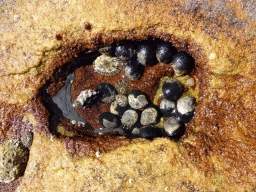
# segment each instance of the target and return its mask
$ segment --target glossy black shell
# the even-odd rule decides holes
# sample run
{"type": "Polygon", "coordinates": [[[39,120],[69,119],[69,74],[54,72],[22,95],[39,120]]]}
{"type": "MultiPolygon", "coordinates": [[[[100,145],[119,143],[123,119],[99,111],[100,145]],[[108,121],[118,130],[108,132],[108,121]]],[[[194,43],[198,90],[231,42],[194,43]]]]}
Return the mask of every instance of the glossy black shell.
{"type": "Polygon", "coordinates": [[[117,46],[115,50],[115,55],[121,59],[124,60],[128,60],[132,58],[134,56],[135,52],[132,45],[127,44],[124,44],[117,46]]]}
{"type": "Polygon", "coordinates": [[[110,112],[103,112],[99,117],[99,121],[100,125],[104,127],[105,128],[116,128],[120,126],[121,124],[120,117],[117,115],[113,114],[110,112]],[[107,126],[106,123],[104,125],[104,120],[106,120],[110,122],[109,126],[108,124],[107,126]]]}
{"type": "Polygon", "coordinates": [[[147,126],[145,127],[140,129],[140,131],[139,136],[144,138],[151,139],[155,138],[156,137],[160,137],[165,136],[165,133],[163,128],[159,128],[155,126],[147,126]]]}
{"type": "Polygon", "coordinates": [[[173,139],[177,140],[182,136],[183,136],[186,130],[186,128],[184,124],[185,123],[181,123],[180,127],[171,133],[168,134],[167,132],[167,136],[168,136],[173,139]]]}
{"type": "MultiPolygon", "coordinates": [[[[114,110],[115,112],[113,113],[119,113],[117,114],[120,116],[122,116],[124,112],[130,108],[129,103],[128,105],[123,107],[124,106],[120,106],[119,104],[117,104],[114,106],[111,105],[112,110],[114,110]]],[[[111,110],[112,114],[113,112],[111,110]]]]}
{"type": "Polygon", "coordinates": [[[171,43],[165,42],[166,43],[162,43],[158,45],[156,52],[156,56],[159,62],[164,63],[171,63],[173,57],[177,52],[177,50],[173,47],[171,43]]]}
{"type": "Polygon", "coordinates": [[[195,112],[195,111],[190,112],[186,114],[180,114],[176,109],[176,115],[179,121],[184,123],[188,123],[193,119],[195,112]]]}
{"type": "Polygon", "coordinates": [[[175,102],[170,101],[166,99],[163,99],[160,103],[160,110],[163,117],[168,117],[175,116],[176,114],[176,110],[175,106],[176,106],[175,102]],[[167,103],[171,103],[172,105],[171,107],[170,104],[167,103]]]}
{"type": "Polygon", "coordinates": [[[149,44],[142,44],[140,45],[139,46],[137,52],[137,58],[139,62],[140,63],[145,66],[151,66],[157,63],[156,54],[156,48],[153,46],[149,44]]]}
{"type": "Polygon", "coordinates": [[[162,87],[162,91],[165,98],[170,101],[174,101],[174,102],[180,98],[182,94],[182,85],[176,80],[172,79],[172,80],[165,82],[162,87]]]}
{"type": "Polygon", "coordinates": [[[184,51],[181,51],[179,52],[173,56],[172,65],[182,73],[185,74],[189,73],[193,70],[195,66],[195,62],[193,57],[191,55],[184,51]]]}
{"type": "Polygon", "coordinates": [[[145,68],[145,66],[144,66],[137,61],[136,59],[133,59],[128,61],[125,67],[125,73],[126,77],[130,80],[134,80],[133,81],[137,80],[143,75],[145,68]]]}
{"type": "Polygon", "coordinates": [[[115,97],[118,93],[114,86],[110,85],[112,84],[106,83],[102,83],[97,87],[96,91],[100,92],[99,93],[99,97],[102,102],[106,103],[110,103],[114,101],[115,99],[115,97]]]}

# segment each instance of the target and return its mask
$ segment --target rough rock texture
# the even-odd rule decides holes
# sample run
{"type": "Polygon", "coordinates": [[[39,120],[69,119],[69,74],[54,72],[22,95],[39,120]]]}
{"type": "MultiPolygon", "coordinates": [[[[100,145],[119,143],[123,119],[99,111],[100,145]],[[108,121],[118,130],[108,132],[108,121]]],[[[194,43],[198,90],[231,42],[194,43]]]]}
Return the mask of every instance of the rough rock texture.
{"type": "Polygon", "coordinates": [[[209,0],[205,1],[196,0],[178,1],[161,0],[155,1],[125,0],[96,1],[92,0],[64,1],[26,0],[14,1],[7,0],[0,2],[0,103],[0,142],[13,138],[19,138],[25,131],[34,129],[36,134],[31,149],[31,154],[25,175],[19,187],[21,191],[69,191],[129,191],[192,191],[196,190],[203,191],[254,191],[256,187],[255,181],[256,177],[256,147],[255,142],[256,108],[255,104],[256,76],[255,1],[250,0],[238,1],[209,0]],[[200,90],[194,119],[189,123],[184,137],[178,143],[165,138],[152,141],[137,140],[133,142],[119,137],[119,144],[114,137],[99,138],[85,136],[78,139],[61,137],[53,131],[48,112],[42,102],[41,90],[46,84],[50,85],[52,97],[62,85],[68,65],[79,52],[94,49],[103,44],[125,39],[147,39],[148,35],[170,41],[179,50],[184,49],[195,58],[196,66],[193,76],[200,90]],[[86,155],[98,152],[98,158],[86,155]],[[72,154],[73,159],[66,154],[72,154]]]}
{"type": "Polygon", "coordinates": [[[29,152],[28,148],[25,147],[19,139],[14,139],[16,140],[9,140],[0,145],[0,182],[3,182],[8,183],[22,176],[26,168],[27,163],[29,156],[29,152]]]}
{"type": "Polygon", "coordinates": [[[226,182],[226,175],[217,175],[207,176],[204,171],[198,170],[194,162],[187,161],[182,155],[185,149],[178,143],[165,138],[163,139],[158,138],[153,141],[143,140],[139,143],[119,148],[111,152],[106,154],[99,151],[95,153],[95,157],[87,157],[75,160],[69,156],[64,144],[57,139],[43,136],[39,134],[35,134],[35,139],[32,146],[28,166],[22,184],[18,187],[17,191],[106,191],[192,191],[196,189],[204,189],[213,190],[230,189],[231,192],[238,189],[231,186],[226,182]],[[181,177],[183,180],[181,183],[181,177]]]}

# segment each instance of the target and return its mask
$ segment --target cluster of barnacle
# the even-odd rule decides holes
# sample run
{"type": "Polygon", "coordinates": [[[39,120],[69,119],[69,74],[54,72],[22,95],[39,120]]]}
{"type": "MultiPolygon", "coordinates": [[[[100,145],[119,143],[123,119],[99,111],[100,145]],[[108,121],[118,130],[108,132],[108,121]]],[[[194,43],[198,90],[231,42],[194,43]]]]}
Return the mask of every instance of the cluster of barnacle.
{"type": "MultiPolygon", "coordinates": [[[[99,116],[99,122],[104,128],[113,129],[122,127],[122,135],[134,137],[140,137],[151,138],[164,136],[168,136],[174,138],[178,138],[185,133],[185,123],[187,123],[194,117],[195,103],[195,98],[188,96],[182,96],[183,87],[179,81],[175,79],[171,79],[163,84],[162,88],[162,92],[165,98],[160,102],[160,106],[151,104],[146,94],[139,90],[135,90],[129,91],[129,85],[124,81],[118,81],[115,87],[108,83],[103,83],[95,90],[88,90],[82,91],[75,101],[73,106],[85,107],[89,107],[97,101],[106,102],[111,103],[110,111],[104,112],[99,116]],[[157,126],[160,121],[161,117],[167,119],[164,125],[164,129],[157,126]]],[[[176,76],[180,76],[185,75],[193,69],[194,65],[194,59],[187,53],[183,51],[177,52],[175,48],[169,42],[164,42],[155,47],[150,44],[141,44],[135,49],[131,44],[120,44],[115,47],[109,45],[99,49],[101,56],[97,57],[93,64],[94,70],[103,75],[113,75],[118,74],[121,70],[125,60],[125,74],[128,79],[134,81],[139,79],[144,73],[145,67],[154,65],[158,62],[165,64],[171,63],[173,67],[176,76]]]]}

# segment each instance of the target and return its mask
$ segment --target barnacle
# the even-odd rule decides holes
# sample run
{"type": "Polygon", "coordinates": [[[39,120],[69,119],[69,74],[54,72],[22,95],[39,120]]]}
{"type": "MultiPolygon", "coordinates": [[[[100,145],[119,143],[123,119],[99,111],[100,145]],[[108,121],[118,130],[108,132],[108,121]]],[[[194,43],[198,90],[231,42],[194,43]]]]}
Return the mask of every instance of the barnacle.
{"type": "Polygon", "coordinates": [[[128,93],[130,90],[130,86],[127,82],[123,80],[120,80],[116,82],[116,86],[115,87],[118,92],[118,93],[123,94],[123,95],[128,93]]]}

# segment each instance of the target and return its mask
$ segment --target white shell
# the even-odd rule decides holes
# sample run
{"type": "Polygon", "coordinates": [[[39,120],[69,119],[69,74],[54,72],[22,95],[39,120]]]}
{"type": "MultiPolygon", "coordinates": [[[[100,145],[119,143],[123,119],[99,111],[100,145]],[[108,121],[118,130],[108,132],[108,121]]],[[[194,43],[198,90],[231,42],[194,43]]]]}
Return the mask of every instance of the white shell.
{"type": "Polygon", "coordinates": [[[119,93],[116,97],[116,100],[118,104],[122,107],[126,107],[128,104],[128,100],[127,96],[120,94],[119,93]]]}
{"type": "Polygon", "coordinates": [[[177,104],[177,111],[181,114],[183,115],[193,111],[195,108],[195,98],[188,96],[183,96],[185,97],[180,97],[182,98],[178,99],[177,104]]]}
{"type": "Polygon", "coordinates": [[[177,118],[175,117],[169,117],[164,126],[164,128],[169,135],[173,135],[171,134],[178,129],[181,125],[177,118]]]}
{"type": "Polygon", "coordinates": [[[131,126],[136,123],[139,117],[137,112],[133,110],[128,110],[126,111],[125,111],[123,115],[121,120],[122,124],[127,126],[131,126]]]}
{"type": "Polygon", "coordinates": [[[87,99],[94,95],[98,94],[99,93],[95,91],[90,89],[86,89],[86,90],[80,92],[79,96],[77,97],[75,101],[73,106],[76,107],[82,107],[87,99]]]}
{"type": "Polygon", "coordinates": [[[149,125],[157,122],[156,121],[156,120],[158,116],[158,114],[157,110],[152,107],[146,109],[142,112],[140,121],[142,125],[149,125]]]}
{"type": "Polygon", "coordinates": [[[175,102],[167,100],[168,99],[163,99],[160,103],[160,109],[167,109],[168,108],[175,109],[175,102]]]}
{"type": "Polygon", "coordinates": [[[133,94],[129,94],[128,97],[128,101],[131,107],[135,109],[140,109],[146,106],[148,103],[147,99],[145,95],[140,95],[135,98],[133,94]]]}

